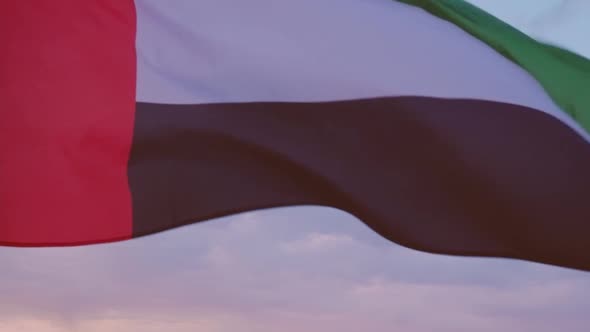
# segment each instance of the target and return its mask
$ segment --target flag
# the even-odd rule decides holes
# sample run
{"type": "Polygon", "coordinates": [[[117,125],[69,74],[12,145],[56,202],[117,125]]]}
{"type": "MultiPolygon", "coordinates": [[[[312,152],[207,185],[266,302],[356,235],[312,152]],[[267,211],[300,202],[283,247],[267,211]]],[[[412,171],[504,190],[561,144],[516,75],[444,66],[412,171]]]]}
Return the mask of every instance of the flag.
{"type": "Polygon", "coordinates": [[[514,258],[590,271],[590,172],[590,59],[578,49],[543,41],[464,1],[318,0],[281,1],[273,0],[92,0],[1,1],[0,38],[0,244],[11,246],[68,246],[124,240],[236,213],[274,207],[305,205],[329,206],[349,212],[385,238],[408,247],[433,253],[514,258]]]}

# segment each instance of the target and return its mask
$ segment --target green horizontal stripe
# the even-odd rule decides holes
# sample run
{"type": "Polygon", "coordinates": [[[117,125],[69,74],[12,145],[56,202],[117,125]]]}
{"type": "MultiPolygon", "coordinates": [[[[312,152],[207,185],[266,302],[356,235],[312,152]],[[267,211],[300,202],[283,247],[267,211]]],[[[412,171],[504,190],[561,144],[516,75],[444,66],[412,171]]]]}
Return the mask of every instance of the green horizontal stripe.
{"type": "Polygon", "coordinates": [[[548,94],[562,110],[566,112],[588,132],[590,132],[590,60],[564,49],[539,42],[499,19],[473,5],[463,0],[398,0],[398,1],[419,7],[442,19],[449,21],[485,43],[530,73],[543,87],[548,94]]]}

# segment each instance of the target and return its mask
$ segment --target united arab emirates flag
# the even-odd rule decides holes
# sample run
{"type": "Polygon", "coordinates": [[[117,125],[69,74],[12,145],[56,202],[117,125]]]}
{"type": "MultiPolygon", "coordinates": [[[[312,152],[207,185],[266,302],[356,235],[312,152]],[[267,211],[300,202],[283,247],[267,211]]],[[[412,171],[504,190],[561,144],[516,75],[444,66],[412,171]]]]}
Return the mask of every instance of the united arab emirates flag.
{"type": "Polygon", "coordinates": [[[590,61],[580,48],[558,37],[544,41],[463,0],[402,1],[382,0],[59,0],[0,0],[0,244],[14,246],[64,246],[123,240],[221,216],[263,208],[299,205],[324,205],[346,210],[383,236],[404,246],[435,253],[518,258],[590,271],[590,61]]]}

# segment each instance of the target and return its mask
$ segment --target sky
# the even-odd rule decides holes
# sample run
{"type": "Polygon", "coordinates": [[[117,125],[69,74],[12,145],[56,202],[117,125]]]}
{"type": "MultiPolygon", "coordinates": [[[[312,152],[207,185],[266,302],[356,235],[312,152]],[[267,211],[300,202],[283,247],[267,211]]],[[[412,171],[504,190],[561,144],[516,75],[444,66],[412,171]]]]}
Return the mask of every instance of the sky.
{"type": "MultiPolygon", "coordinates": [[[[62,332],[79,331],[149,332],[153,331],[190,332],[351,331],[402,331],[406,332],[447,331],[586,331],[590,321],[586,313],[590,307],[590,273],[509,259],[455,257],[423,253],[402,247],[383,239],[350,215],[335,209],[315,207],[294,207],[251,212],[205,222],[126,242],[69,248],[0,248],[0,331],[62,332]]],[[[527,33],[590,54],[590,43],[579,43],[583,31],[590,32],[590,26],[578,20],[564,20],[565,14],[589,16],[590,4],[587,0],[473,0],[472,2],[513,23],[527,33]]]]}
{"type": "Polygon", "coordinates": [[[377,235],[352,216],[335,209],[314,207],[294,207],[251,212],[185,227],[141,239],[111,244],[69,248],[0,248],[1,279],[0,286],[0,331],[36,331],[40,332],[93,331],[133,332],[168,331],[178,332],[199,331],[213,332],[380,331],[424,332],[429,331],[587,331],[590,288],[590,273],[507,259],[455,257],[422,253],[395,245],[377,235]]]}
{"type": "Polygon", "coordinates": [[[551,44],[562,47],[579,54],[590,58],[590,43],[588,39],[590,32],[590,22],[588,18],[590,13],[590,1],[586,0],[466,0],[469,2],[487,11],[493,15],[507,22],[532,37],[551,44]]]}

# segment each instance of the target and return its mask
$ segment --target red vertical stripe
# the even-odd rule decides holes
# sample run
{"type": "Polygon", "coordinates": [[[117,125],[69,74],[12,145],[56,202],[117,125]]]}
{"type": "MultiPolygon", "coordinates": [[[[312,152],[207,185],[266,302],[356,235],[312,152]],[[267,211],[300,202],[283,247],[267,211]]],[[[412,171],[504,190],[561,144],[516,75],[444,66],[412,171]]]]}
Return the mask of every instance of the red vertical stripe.
{"type": "Polygon", "coordinates": [[[49,245],[78,244],[130,238],[132,230],[132,214],[126,167],[132,137],[135,103],[135,8],[132,0],[13,0],[0,2],[0,243],[12,245],[49,245]]]}

